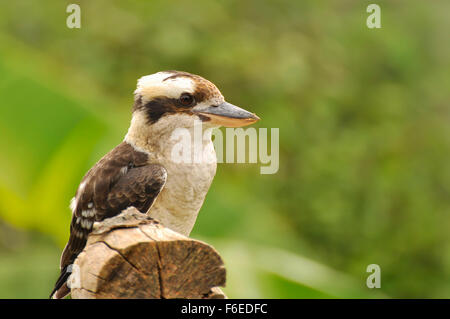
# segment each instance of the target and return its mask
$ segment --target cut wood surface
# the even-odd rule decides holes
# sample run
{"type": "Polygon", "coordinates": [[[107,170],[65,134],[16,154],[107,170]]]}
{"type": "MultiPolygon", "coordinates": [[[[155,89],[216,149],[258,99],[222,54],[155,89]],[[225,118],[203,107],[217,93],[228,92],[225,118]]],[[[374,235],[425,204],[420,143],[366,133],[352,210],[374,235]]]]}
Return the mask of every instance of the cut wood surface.
{"type": "Polygon", "coordinates": [[[73,272],[69,281],[72,298],[227,298],[218,287],[225,285],[226,272],[221,257],[212,247],[200,241],[186,237],[162,226],[158,222],[139,212],[134,208],[129,208],[119,215],[96,224],[88,239],[86,247],[76,260],[73,267],[73,272]]]}

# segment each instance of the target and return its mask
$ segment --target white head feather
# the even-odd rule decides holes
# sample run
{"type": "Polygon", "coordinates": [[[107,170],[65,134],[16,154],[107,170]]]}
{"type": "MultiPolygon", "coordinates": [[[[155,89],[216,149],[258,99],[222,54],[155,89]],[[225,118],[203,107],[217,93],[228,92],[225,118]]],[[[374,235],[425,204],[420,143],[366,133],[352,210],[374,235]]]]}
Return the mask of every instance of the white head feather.
{"type": "Polygon", "coordinates": [[[138,80],[137,89],[134,91],[135,95],[141,96],[144,100],[148,101],[154,98],[154,97],[163,96],[170,98],[179,98],[182,93],[189,93],[193,94],[195,90],[195,84],[192,78],[183,76],[171,78],[168,78],[173,75],[173,73],[167,72],[160,72],[142,77],[138,80]]]}

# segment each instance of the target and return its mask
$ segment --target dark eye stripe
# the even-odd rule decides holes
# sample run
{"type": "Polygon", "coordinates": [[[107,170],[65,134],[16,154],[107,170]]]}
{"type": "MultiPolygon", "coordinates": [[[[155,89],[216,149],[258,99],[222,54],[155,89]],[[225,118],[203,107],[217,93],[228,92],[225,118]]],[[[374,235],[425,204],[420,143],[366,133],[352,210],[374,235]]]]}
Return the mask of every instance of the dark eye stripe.
{"type": "Polygon", "coordinates": [[[155,99],[145,104],[145,109],[148,119],[148,121],[152,124],[156,122],[163,116],[167,114],[171,114],[176,113],[176,109],[174,106],[174,102],[176,102],[172,99],[155,99]]]}
{"type": "Polygon", "coordinates": [[[140,94],[135,96],[135,99],[133,108],[133,112],[140,110],[144,111],[147,117],[149,124],[154,124],[162,117],[169,114],[182,113],[180,112],[191,114],[190,108],[191,108],[200,103],[206,98],[208,91],[206,86],[200,85],[193,94],[185,92],[178,98],[171,98],[164,96],[155,97],[150,101],[144,101],[144,98],[140,94]]]}
{"type": "Polygon", "coordinates": [[[195,99],[196,98],[192,97],[193,101],[190,105],[183,105],[180,100],[181,99],[176,99],[164,97],[160,97],[152,100],[146,103],[142,103],[142,99],[137,98],[134,110],[135,109],[144,109],[150,124],[156,123],[160,118],[166,115],[178,113],[183,112],[190,112],[189,109],[195,105],[195,99]]]}

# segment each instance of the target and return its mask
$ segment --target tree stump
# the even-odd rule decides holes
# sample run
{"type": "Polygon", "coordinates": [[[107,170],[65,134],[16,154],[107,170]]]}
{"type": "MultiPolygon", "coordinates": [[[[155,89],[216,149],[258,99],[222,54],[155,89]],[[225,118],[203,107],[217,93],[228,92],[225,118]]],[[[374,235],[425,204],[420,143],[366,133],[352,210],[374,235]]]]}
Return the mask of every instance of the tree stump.
{"type": "Polygon", "coordinates": [[[119,214],[100,223],[96,223],[84,250],[75,261],[69,282],[72,298],[188,298],[192,299],[207,298],[227,298],[218,286],[224,286],[226,273],[222,259],[212,247],[202,242],[191,239],[166,228],[153,219],[139,212],[135,208],[131,207],[119,214]]]}

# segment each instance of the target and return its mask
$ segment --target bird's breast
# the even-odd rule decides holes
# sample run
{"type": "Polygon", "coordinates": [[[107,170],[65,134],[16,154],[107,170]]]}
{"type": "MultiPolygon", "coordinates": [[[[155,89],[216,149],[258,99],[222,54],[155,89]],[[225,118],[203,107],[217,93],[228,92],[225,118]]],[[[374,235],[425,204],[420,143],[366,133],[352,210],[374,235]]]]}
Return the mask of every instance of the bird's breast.
{"type": "Polygon", "coordinates": [[[216,156],[211,142],[210,150],[206,149],[202,161],[198,163],[177,163],[172,161],[168,161],[161,163],[167,171],[167,181],[161,192],[158,196],[154,204],[149,211],[149,215],[158,220],[165,226],[184,235],[189,235],[195,223],[199,211],[203,203],[216,172],[216,156]]]}

